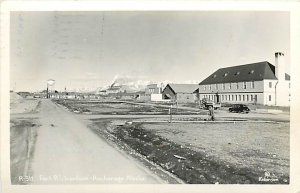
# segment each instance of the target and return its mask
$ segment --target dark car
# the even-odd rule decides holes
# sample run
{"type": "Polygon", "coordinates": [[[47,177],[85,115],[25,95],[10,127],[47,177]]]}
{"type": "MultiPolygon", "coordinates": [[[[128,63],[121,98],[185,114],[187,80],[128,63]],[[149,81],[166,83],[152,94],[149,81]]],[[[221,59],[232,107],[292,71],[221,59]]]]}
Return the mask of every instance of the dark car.
{"type": "Polygon", "coordinates": [[[241,113],[241,112],[248,113],[250,112],[250,110],[248,106],[243,104],[236,104],[231,107],[229,109],[230,112],[234,112],[241,113]]]}

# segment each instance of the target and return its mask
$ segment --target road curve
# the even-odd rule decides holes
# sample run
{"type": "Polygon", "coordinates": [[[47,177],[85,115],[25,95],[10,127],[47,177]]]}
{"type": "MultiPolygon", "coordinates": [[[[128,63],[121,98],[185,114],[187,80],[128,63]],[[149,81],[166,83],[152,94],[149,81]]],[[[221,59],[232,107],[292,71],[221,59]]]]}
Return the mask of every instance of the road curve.
{"type": "Polygon", "coordinates": [[[133,184],[141,183],[143,184],[166,183],[161,179],[145,168],[139,163],[109,145],[95,134],[82,122],[78,120],[74,114],[68,112],[49,100],[41,100],[41,108],[39,112],[40,124],[33,159],[31,166],[33,173],[33,184],[120,184],[118,183],[133,184]]]}

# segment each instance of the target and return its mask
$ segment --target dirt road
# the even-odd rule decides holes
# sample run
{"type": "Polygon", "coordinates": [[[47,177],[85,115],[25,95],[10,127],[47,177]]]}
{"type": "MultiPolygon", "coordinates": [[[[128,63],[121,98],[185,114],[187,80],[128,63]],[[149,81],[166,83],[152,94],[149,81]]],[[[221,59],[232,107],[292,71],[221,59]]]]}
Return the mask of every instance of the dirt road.
{"type": "Polygon", "coordinates": [[[69,184],[102,183],[106,184],[115,183],[127,183],[131,184],[142,183],[164,183],[164,181],[143,167],[134,160],[121,152],[115,149],[97,136],[82,122],[69,112],[49,100],[42,100],[40,110],[40,122],[41,126],[38,131],[38,135],[32,164],[33,178],[33,184],[69,184]]]}

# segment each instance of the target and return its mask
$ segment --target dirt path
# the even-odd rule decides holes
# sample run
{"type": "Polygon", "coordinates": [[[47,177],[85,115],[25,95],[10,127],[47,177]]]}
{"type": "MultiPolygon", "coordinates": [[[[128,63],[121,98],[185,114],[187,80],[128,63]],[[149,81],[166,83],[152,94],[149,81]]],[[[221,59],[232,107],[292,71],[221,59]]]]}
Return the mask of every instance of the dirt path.
{"type": "Polygon", "coordinates": [[[131,158],[123,154],[109,145],[89,130],[86,125],[81,122],[72,114],[63,109],[49,100],[42,100],[40,112],[40,124],[42,125],[39,129],[32,166],[34,180],[33,184],[68,184],[103,183],[107,184],[114,183],[165,183],[159,178],[136,162],[131,158]]]}

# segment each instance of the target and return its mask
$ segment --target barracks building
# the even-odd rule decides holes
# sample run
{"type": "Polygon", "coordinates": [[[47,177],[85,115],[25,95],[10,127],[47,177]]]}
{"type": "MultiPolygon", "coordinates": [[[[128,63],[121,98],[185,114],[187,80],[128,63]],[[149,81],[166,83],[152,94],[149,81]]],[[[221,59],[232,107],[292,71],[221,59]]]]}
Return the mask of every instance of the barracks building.
{"type": "Polygon", "coordinates": [[[199,84],[199,94],[200,100],[204,98],[215,102],[228,103],[251,104],[249,103],[267,105],[286,106],[290,106],[290,76],[285,71],[284,53],[278,52],[275,55],[275,66],[266,61],[255,63],[229,67],[219,69],[213,73],[199,84]]]}

